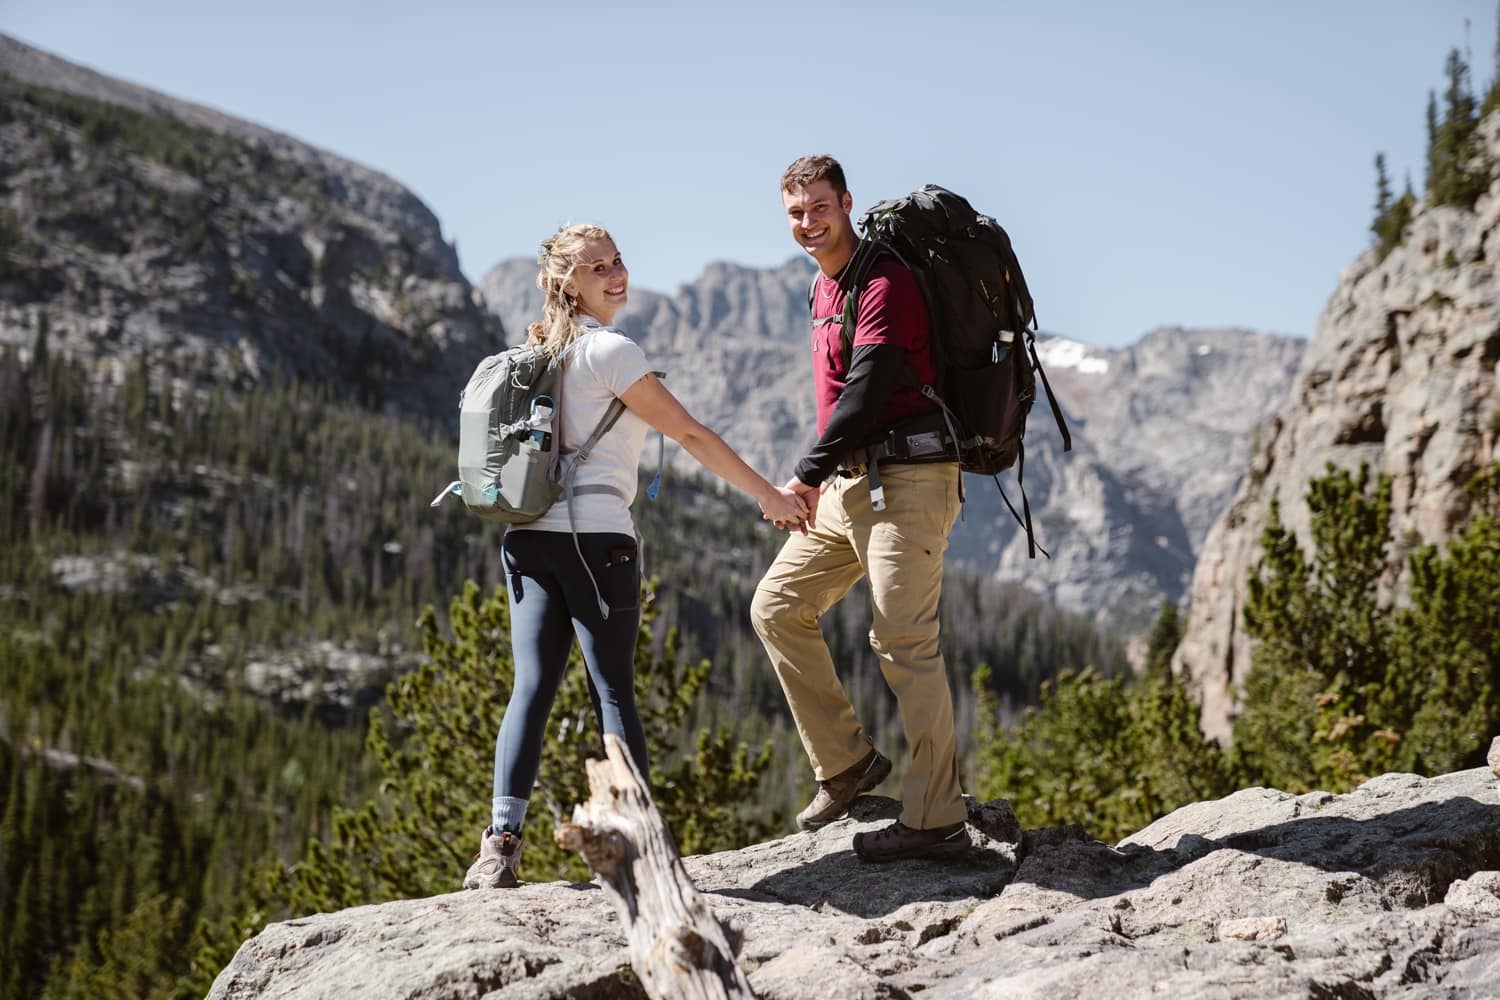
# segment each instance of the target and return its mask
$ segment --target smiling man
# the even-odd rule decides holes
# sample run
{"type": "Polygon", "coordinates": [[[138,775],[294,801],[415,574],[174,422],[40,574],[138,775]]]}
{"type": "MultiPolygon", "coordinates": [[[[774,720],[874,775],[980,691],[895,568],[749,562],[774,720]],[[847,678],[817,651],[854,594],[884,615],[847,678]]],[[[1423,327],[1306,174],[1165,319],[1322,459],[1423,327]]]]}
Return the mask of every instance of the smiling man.
{"type": "Polygon", "coordinates": [[[816,829],[844,814],[855,797],[876,787],[890,773],[892,763],[874,748],[849,702],[819,628],[819,618],[862,577],[868,577],[874,611],[869,640],[898,703],[911,760],[902,785],[903,814],[891,827],[854,837],[854,850],[867,861],[948,854],[968,846],[957,764],[951,692],[939,646],[938,606],[947,538],[960,507],[958,456],[933,403],[916,388],[935,380],[928,316],[916,279],[889,254],[874,260],[860,289],[849,341],[843,336],[849,265],[861,243],[851,220],[852,201],[839,163],[822,154],[798,158],[782,175],[781,195],[792,237],[816,260],[819,272],[812,291],[811,351],[819,436],[787,485],[804,497],[813,513],[805,534],[793,533],[755,591],[751,619],[771,659],[818,781],[818,792],[796,819],[802,829],[816,829]]]}

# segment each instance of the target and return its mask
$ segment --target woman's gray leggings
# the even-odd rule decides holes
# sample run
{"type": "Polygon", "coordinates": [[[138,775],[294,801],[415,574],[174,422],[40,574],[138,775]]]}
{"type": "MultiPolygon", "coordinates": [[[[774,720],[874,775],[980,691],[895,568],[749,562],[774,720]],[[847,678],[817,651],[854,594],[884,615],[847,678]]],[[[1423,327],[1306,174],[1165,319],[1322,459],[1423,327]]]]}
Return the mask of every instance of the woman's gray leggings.
{"type": "Polygon", "coordinates": [[[496,742],[492,830],[520,833],[539,767],[549,714],[561,682],[576,635],[586,664],[596,718],[602,731],[622,738],[643,776],[650,774],[645,736],[635,702],[633,683],[634,654],[640,619],[638,544],[633,536],[616,533],[579,533],[577,542],[597,581],[600,595],[611,609],[607,620],[601,613],[593,585],[569,533],[512,528],[503,539],[503,560],[508,582],[514,684],[496,742]]]}

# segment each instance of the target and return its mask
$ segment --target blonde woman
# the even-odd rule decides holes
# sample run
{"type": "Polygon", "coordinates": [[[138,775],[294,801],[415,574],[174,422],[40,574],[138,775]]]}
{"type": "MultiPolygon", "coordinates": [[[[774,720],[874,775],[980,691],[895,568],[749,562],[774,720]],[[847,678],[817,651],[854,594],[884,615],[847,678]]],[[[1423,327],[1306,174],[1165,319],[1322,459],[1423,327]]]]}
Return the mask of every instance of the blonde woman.
{"type": "Polygon", "coordinates": [[[627,299],[628,271],[610,233],[594,225],[568,225],[542,244],[538,284],[545,294],[542,320],[529,326],[527,343],[563,360],[561,422],[564,442],[583,442],[616,397],[627,410],[598,442],[574,484],[612,487],[573,497],[571,519],[567,503],[561,501],[538,520],[507,530],[502,555],[508,582],[515,683],[497,736],[491,825],[483,833],[479,856],[464,878],[467,889],[517,886],[527,806],[539,766],[547,719],[576,637],[586,662],[601,730],[621,737],[643,776],[650,774],[645,736],[634,699],[633,660],[639,621],[640,576],[636,534],[627,499],[636,495],[638,462],[648,427],[662,431],[712,472],[757,500],[765,518],[783,527],[802,525],[808,506],[788,489],[776,487],[744,462],[723,440],[693,417],[652,373],[641,348],[609,325],[627,299]]]}

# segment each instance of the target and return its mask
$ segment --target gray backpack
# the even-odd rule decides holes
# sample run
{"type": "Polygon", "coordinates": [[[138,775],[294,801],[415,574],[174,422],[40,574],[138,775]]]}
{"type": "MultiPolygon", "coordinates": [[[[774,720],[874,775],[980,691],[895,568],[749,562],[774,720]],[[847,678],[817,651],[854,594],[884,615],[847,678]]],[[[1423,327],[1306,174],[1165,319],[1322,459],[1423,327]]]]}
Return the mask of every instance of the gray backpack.
{"type": "MultiPolygon", "coordinates": [[[[459,478],[442,489],[430,504],[435,508],[450,495],[459,496],[468,510],[480,518],[510,525],[526,524],[543,516],[560,498],[567,501],[571,526],[573,520],[572,497],[581,495],[614,494],[628,505],[631,499],[615,487],[601,484],[573,486],[577,473],[603,435],[613,427],[627,407],[617,398],[613,400],[585,442],[577,450],[567,451],[561,438],[562,370],[565,355],[554,358],[535,348],[518,346],[484,359],[476,368],[461,395],[458,459],[459,478]]],[[[646,493],[654,500],[659,486],[664,458],[659,434],[658,472],[646,493]]],[[[610,610],[593,582],[602,614],[607,618],[610,610]]],[[[575,548],[583,559],[573,527],[575,548]]],[[[584,563],[592,581],[594,572],[584,563]]]]}
{"type": "Polygon", "coordinates": [[[487,357],[477,366],[461,395],[458,460],[459,478],[442,490],[431,504],[436,507],[450,494],[459,496],[470,512],[484,519],[507,524],[524,524],[540,518],[563,496],[602,493],[622,494],[616,488],[602,485],[571,487],[577,472],[603,434],[613,427],[626,408],[618,399],[613,401],[585,443],[573,453],[564,454],[561,430],[561,362],[538,349],[521,346],[487,357]]]}

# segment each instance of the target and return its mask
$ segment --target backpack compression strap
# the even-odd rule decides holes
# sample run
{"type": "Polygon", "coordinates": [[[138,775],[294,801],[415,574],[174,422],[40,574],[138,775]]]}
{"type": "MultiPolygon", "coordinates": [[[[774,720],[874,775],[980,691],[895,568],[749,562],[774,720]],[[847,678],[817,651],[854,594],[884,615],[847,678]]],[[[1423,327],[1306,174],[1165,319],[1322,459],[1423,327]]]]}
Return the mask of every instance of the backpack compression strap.
{"type": "Polygon", "coordinates": [[[1058,403],[1036,352],[1034,336],[1028,334],[1026,338],[1033,369],[1040,377],[1056,422],[1062,437],[1065,452],[1071,451],[1071,436],[1058,403]]]}

